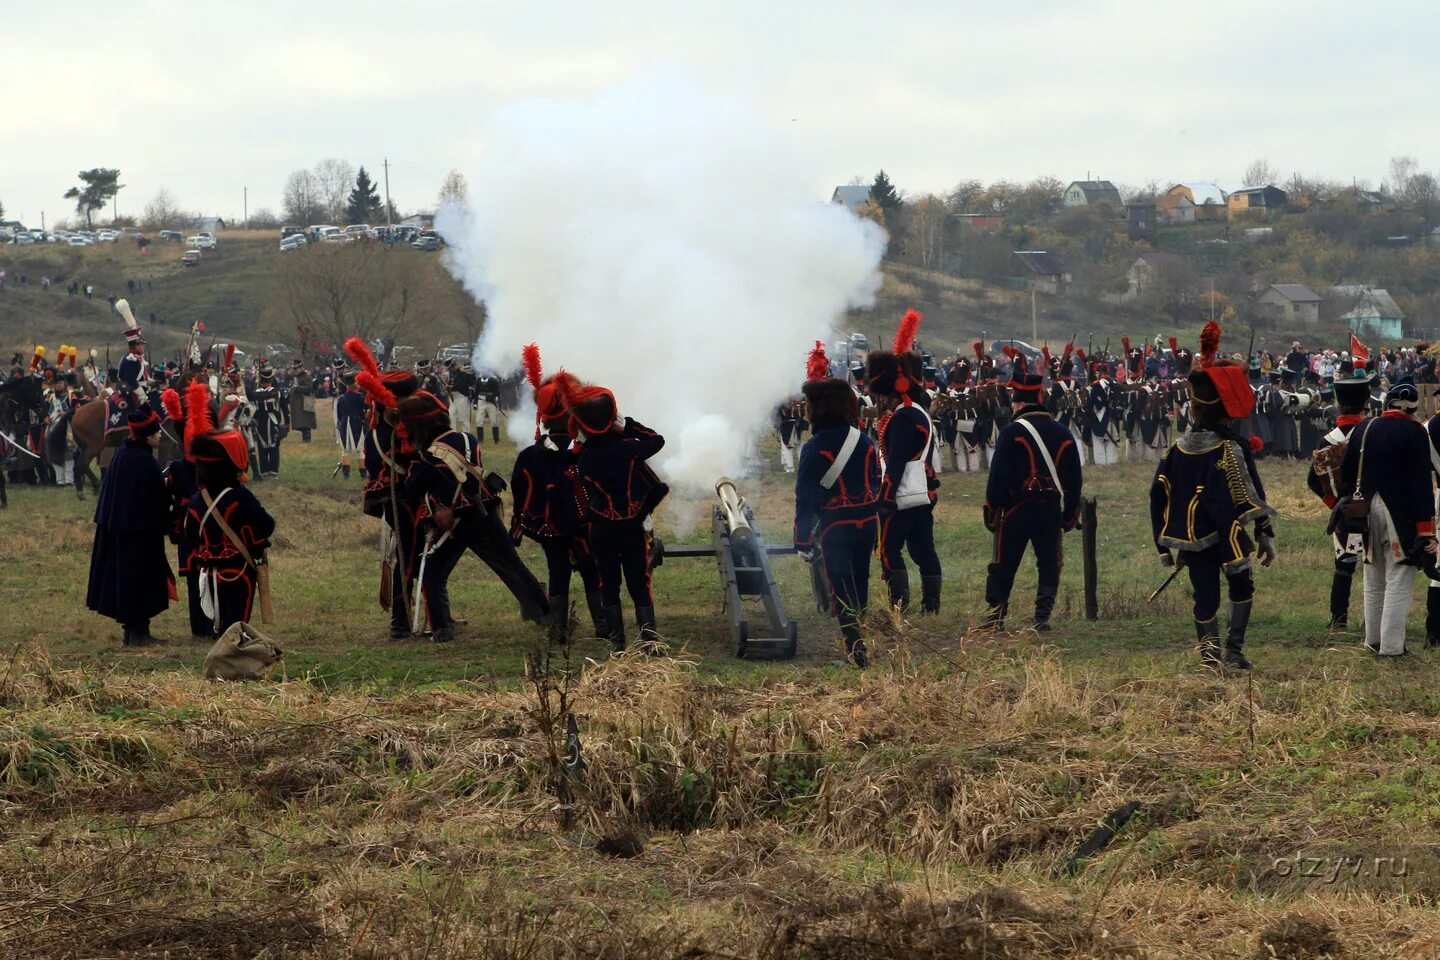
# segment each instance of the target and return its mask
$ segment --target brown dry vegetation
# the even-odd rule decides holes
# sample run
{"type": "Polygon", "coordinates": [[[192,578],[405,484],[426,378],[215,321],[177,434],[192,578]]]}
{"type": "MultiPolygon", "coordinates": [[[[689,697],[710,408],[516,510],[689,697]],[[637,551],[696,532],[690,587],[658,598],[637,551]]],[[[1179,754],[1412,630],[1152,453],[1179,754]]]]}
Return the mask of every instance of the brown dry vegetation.
{"type": "MultiPolygon", "coordinates": [[[[450,647],[386,643],[373,599],[374,525],[355,514],[353,488],[329,480],[333,448],[286,441],[283,481],[256,487],[281,524],[274,557],[285,668],[277,682],[218,686],[197,678],[202,647],[184,642],[119,654],[109,625],[80,610],[90,509],[66,492],[11,488],[12,509],[1,514],[0,602],[9,646],[0,664],[0,957],[273,957],[692,958],[1431,957],[1440,955],[1440,862],[1425,844],[1440,821],[1440,703],[1430,654],[1375,665],[1353,637],[1328,642],[1317,627],[1329,578],[1325,546],[1296,468],[1263,465],[1281,520],[1282,567],[1261,573],[1250,677],[1212,675],[1194,668],[1183,584],[1152,607],[1143,598],[1159,577],[1143,539],[1145,466],[1125,466],[1092,478],[1102,502],[1102,622],[1088,625],[1069,613],[1081,565],[1067,567],[1057,632],[985,638],[971,632],[985,559],[977,506],[985,478],[944,476],[940,548],[947,571],[946,611],[938,622],[872,622],[878,665],[863,675],[831,664],[830,627],[804,607],[800,565],[777,560],[777,573],[802,623],[802,659],[771,667],[731,660],[708,565],[669,562],[656,574],[662,625],[681,655],[604,661],[602,644],[580,637],[569,652],[542,650],[489,577],[462,563],[452,594],[472,623],[450,647]],[[1106,814],[1134,801],[1141,807],[1108,847],[1070,873],[1065,865],[1106,814]],[[577,717],[584,775],[567,779],[560,768],[567,712],[577,717]]],[[[783,475],[745,483],[773,539],[788,508],[783,475]]],[[[184,633],[175,610],[156,621],[162,636],[184,633]]],[[[508,456],[486,446],[491,466],[505,472],[508,456]]]]}

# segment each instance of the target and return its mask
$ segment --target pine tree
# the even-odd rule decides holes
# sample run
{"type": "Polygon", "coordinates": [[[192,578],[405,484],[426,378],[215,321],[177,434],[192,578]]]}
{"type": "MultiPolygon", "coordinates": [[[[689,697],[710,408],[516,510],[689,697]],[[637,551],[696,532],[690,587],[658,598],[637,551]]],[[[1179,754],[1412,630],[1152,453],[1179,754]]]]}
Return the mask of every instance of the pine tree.
{"type": "Polygon", "coordinates": [[[371,180],[365,168],[361,166],[356,177],[355,186],[347,198],[346,211],[347,224],[366,224],[380,221],[384,210],[375,185],[371,180]]]}
{"type": "Polygon", "coordinates": [[[887,221],[891,214],[902,206],[902,200],[883,168],[876,175],[871,185],[870,196],[885,214],[887,221]]]}

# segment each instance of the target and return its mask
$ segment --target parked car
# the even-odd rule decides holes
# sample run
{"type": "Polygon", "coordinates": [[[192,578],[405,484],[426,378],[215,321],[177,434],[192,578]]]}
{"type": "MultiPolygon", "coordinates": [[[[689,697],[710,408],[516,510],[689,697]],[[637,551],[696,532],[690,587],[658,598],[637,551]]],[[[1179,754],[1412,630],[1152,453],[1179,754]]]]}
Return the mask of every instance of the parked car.
{"type": "Polygon", "coordinates": [[[38,243],[43,243],[46,239],[46,235],[44,230],[37,228],[33,228],[28,232],[33,240],[38,243]]]}
{"type": "Polygon", "coordinates": [[[279,248],[281,252],[298,249],[307,245],[307,241],[304,235],[296,233],[285,237],[280,241],[279,248]]]}
{"type": "Polygon", "coordinates": [[[183,266],[193,266],[198,265],[201,261],[202,255],[200,249],[194,249],[186,251],[180,259],[183,266]]]}
{"type": "Polygon", "coordinates": [[[96,240],[102,242],[116,242],[119,236],[119,232],[108,228],[99,230],[96,234],[96,240]]]}
{"type": "Polygon", "coordinates": [[[161,230],[158,235],[159,239],[163,241],[170,242],[179,243],[183,242],[184,238],[183,234],[179,231],[175,230],[161,230]]]}
{"type": "Polygon", "coordinates": [[[208,249],[213,249],[217,246],[217,242],[213,236],[204,234],[200,234],[187,238],[186,245],[193,250],[208,249]]]}
{"type": "Polygon", "coordinates": [[[141,231],[137,228],[133,227],[124,227],[120,229],[119,234],[124,237],[131,238],[137,237],[141,235],[141,231]]]}
{"type": "Polygon", "coordinates": [[[306,229],[296,225],[282,225],[280,236],[282,240],[293,235],[305,235],[306,229]]]}
{"type": "Polygon", "coordinates": [[[343,244],[353,243],[356,239],[355,235],[345,233],[336,229],[332,232],[321,235],[320,241],[324,243],[343,244]]]}
{"type": "Polygon", "coordinates": [[[311,236],[316,239],[321,239],[331,234],[341,232],[339,227],[321,224],[310,226],[308,231],[311,236]]]}
{"type": "Polygon", "coordinates": [[[437,235],[422,235],[410,244],[414,249],[425,251],[438,251],[443,243],[437,235]]]}
{"type": "Polygon", "coordinates": [[[343,232],[356,236],[362,236],[372,233],[368,224],[353,224],[345,227],[343,232]]]}
{"type": "Polygon", "coordinates": [[[35,242],[33,237],[27,231],[15,234],[9,242],[15,245],[20,246],[33,245],[35,242]]]}
{"type": "Polygon", "coordinates": [[[89,238],[77,234],[70,237],[67,243],[71,246],[94,246],[94,241],[89,238]]]}

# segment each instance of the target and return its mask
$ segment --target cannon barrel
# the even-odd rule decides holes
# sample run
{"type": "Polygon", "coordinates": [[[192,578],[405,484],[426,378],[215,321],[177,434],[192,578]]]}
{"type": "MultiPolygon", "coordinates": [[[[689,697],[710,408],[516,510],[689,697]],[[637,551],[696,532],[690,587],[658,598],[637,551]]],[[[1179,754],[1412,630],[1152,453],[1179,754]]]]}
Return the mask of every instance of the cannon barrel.
{"type": "Polygon", "coordinates": [[[738,545],[747,545],[754,540],[754,532],[745,512],[745,501],[730,478],[722,477],[716,482],[715,489],[726,527],[732,539],[738,545]]]}

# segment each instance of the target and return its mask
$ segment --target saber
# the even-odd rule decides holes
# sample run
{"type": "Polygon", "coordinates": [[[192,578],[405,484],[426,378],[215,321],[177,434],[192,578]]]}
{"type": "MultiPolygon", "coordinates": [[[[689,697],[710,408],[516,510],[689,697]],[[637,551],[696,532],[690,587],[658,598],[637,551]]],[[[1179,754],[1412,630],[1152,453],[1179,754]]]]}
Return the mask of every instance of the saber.
{"type": "Polygon", "coordinates": [[[16,442],[15,439],[3,431],[0,431],[0,437],[9,442],[10,445],[19,451],[37,460],[43,460],[40,456],[30,451],[27,447],[16,442]]]}
{"type": "Polygon", "coordinates": [[[1172,572],[1149,597],[1147,602],[1154,602],[1174,581],[1178,576],[1184,567],[1184,562],[1183,557],[1176,561],[1174,569],[1172,572]]]}

